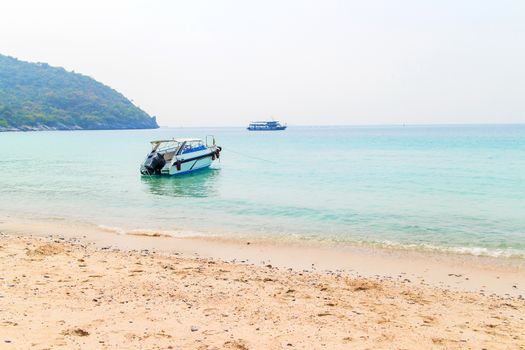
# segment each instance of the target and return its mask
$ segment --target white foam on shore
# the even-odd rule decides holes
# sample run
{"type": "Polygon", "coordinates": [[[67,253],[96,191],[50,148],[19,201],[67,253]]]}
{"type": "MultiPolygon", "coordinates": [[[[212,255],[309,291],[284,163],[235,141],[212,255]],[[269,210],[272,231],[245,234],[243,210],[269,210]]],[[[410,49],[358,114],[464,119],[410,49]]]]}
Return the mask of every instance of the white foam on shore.
{"type": "Polygon", "coordinates": [[[412,244],[400,243],[387,240],[377,241],[359,240],[361,241],[323,239],[319,237],[307,237],[300,235],[279,235],[275,236],[267,235],[254,235],[246,234],[238,235],[230,233],[215,233],[184,229],[165,230],[151,229],[125,229],[121,227],[98,225],[98,228],[106,232],[114,233],[120,235],[129,235],[151,237],[163,237],[186,238],[198,237],[201,238],[222,238],[235,241],[254,240],[260,239],[266,241],[278,243],[281,242],[309,244],[310,243],[345,245],[368,247],[383,249],[415,251],[477,256],[484,257],[521,259],[525,259],[525,251],[510,248],[502,249],[493,249],[485,247],[481,247],[441,246],[423,243],[419,244],[412,244]]]}
{"type": "Polygon", "coordinates": [[[146,229],[126,229],[121,227],[102,225],[97,225],[97,228],[103,231],[120,235],[133,235],[137,236],[160,237],[189,238],[190,237],[212,237],[213,235],[203,232],[196,231],[184,229],[174,230],[168,230],[146,229]]]}
{"type": "Polygon", "coordinates": [[[405,244],[394,242],[384,240],[384,241],[367,242],[363,241],[359,242],[359,244],[365,246],[370,245],[389,249],[410,250],[423,251],[447,253],[459,254],[477,256],[482,256],[498,258],[525,258],[525,251],[510,248],[504,249],[492,249],[484,247],[465,247],[449,246],[451,247],[443,246],[439,246],[428,244],[405,244]]]}

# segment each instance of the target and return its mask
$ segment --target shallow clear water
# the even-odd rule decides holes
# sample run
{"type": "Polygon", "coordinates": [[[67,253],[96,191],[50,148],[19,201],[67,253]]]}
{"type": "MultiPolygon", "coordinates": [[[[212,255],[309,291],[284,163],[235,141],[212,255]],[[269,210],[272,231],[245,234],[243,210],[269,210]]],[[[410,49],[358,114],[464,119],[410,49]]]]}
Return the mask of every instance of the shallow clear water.
{"type": "Polygon", "coordinates": [[[249,132],[242,128],[204,128],[115,131],[0,133],[0,210],[5,213],[17,213],[45,218],[54,217],[79,220],[122,230],[163,230],[175,235],[210,234],[232,236],[253,236],[282,239],[301,239],[387,245],[508,256],[525,256],[525,125],[491,126],[331,127],[291,127],[283,132],[249,132]],[[223,148],[220,162],[215,162],[213,169],[182,177],[167,178],[141,177],[137,168],[149,149],[149,140],[168,137],[203,137],[212,133],[223,148]]]}

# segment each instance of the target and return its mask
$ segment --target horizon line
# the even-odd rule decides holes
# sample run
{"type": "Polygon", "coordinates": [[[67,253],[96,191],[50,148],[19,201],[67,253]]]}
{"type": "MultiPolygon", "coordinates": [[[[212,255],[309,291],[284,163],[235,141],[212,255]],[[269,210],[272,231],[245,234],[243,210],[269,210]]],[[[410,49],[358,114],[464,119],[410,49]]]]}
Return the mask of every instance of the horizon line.
{"type": "MultiPolygon", "coordinates": [[[[521,122],[476,122],[468,123],[470,122],[448,123],[392,123],[352,124],[287,124],[288,127],[292,126],[293,127],[370,127],[393,126],[401,127],[416,126],[487,126],[506,125],[508,126],[513,125],[520,126],[525,125],[525,121],[521,122]]],[[[159,125],[159,128],[231,128],[246,127],[246,125],[159,125]]]]}

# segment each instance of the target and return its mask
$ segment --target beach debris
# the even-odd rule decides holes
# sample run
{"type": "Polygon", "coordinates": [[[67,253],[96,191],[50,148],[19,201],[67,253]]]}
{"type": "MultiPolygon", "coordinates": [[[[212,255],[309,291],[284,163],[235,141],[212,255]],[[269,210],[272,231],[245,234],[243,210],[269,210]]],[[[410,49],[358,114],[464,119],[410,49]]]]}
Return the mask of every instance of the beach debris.
{"type": "Polygon", "coordinates": [[[249,350],[249,348],[247,344],[244,340],[238,339],[239,340],[228,341],[223,344],[224,348],[228,349],[243,350],[249,350]]]}
{"type": "Polygon", "coordinates": [[[63,251],[62,247],[60,245],[52,244],[45,244],[35,248],[37,249],[27,251],[26,255],[31,256],[49,256],[58,254],[63,251]]]}
{"type": "Polygon", "coordinates": [[[62,334],[63,335],[68,335],[84,337],[89,335],[90,333],[87,331],[83,329],[79,328],[74,328],[76,329],[71,329],[63,331],[62,334]]]}
{"type": "Polygon", "coordinates": [[[452,277],[462,277],[462,274],[459,274],[449,273],[448,276],[450,277],[454,276],[452,277]]]}
{"type": "Polygon", "coordinates": [[[381,289],[381,287],[379,283],[371,281],[363,280],[357,280],[352,283],[354,292],[355,291],[367,291],[373,289],[381,289]]]}
{"type": "Polygon", "coordinates": [[[515,305],[508,303],[504,303],[500,305],[503,307],[507,307],[511,308],[515,310],[519,310],[518,309],[515,305]]]}
{"type": "Polygon", "coordinates": [[[436,337],[432,337],[431,339],[433,343],[438,345],[442,345],[444,344],[446,340],[442,338],[436,337]]]}
{"type": "Polygon", "coordinates": [[[190,329],[191,329],[191,332],[195,332],[198,331],[198,327],[192,325],[190,329]]]}

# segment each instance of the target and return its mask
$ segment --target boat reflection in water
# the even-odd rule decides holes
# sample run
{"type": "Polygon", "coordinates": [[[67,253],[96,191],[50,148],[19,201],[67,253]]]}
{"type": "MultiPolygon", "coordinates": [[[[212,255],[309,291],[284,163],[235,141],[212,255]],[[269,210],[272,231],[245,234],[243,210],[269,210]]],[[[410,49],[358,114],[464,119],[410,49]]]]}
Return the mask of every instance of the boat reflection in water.
{"type": "Polygon", "coordinates": [[[184,176],[173,178],[174,177],[151,176],[142,176],[141,179],[146,188],[146,190],[152,194],[156,195],[174,197],[193,197],[200,198],[211,197],[217,195],[217,187],[216,187],[220,169],[206,168],[184,176]]]}

